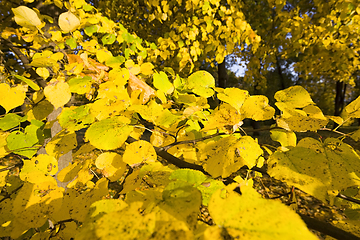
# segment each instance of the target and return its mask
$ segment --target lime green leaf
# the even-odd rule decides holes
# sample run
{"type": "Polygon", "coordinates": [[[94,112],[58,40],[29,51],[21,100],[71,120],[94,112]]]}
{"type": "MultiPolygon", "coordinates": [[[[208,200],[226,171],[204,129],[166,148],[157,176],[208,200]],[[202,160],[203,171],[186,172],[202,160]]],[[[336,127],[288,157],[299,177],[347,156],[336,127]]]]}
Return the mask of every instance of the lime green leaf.
{"type": "Polygon", "coordinates": [[[78,94],[82,94],[89,93],[92,89],[92,85],[93,81],[91,77],[87,76],[83,76],[85,77],[78,77],[70,79],[68,83],[70,88],[70,91],[78,94]]]}
{"type": "Polygon", "coordinates": [[[108,44],[113,44],[115,42],[116,38],[117,37],[113,34],[106,34],[103,38],[102,36],[102,40],[101,38],[103,44],[105,45],[108,44]]]}
{"type": "Polygon", "coordinates": [[[110,119],[106,119],[92,124],[85,133],[85,137],[86,141],[90,141],[91,144],[99,149],[110,150],[118,148],[122,146],[130,134],[133,130],[133,127],[128,125],[131,121],[127,118],[122,116],[118,116],[110,119]]]}
{"type": "Polygon", "coordinates": [[[176,180],[181,180],[187,182],[192,185],[199,185],[204,182],[207,178],[202,172],[196,170],[186,169],[178,169],[171,173],[170,177],[168,178],[171,180],[178,179],[176,180]]]}
{"type": "Polygon", "coordinates": [[[122,56],[117,56],[115,57],[110,57],[106,60],[105,64],[110,67],[115,68],[119,68],[121,64],[125,62],[125,58],[122,56]]]}
{"type": "Polygon", "coordinates": [[[196,170],[186,169],[179,169],[172,172],[169,178],[171,180],[179,180],[184,181],[197,188],[201,192],[202,196],[202,203],[204,206],[208,206],[208,204],[212,195],[216,190],[224,188],[225,185],[220,181],[215,180],[211,178],[206,177],[202,172],[196,170]]]}
{"type": "Polygon", "coordinates": [[[59,15],[59,18],[58,23],[62,31],[63,30],[65,32],[72,32],[76,30],[79,26],[80,25],[80,21],[72,12],[68,11],[69,12],[65,12],[59,15]]]}
{"type": "Polygon", "coordinates": [[[143,140],[140,140],[127,145],[123,156],[123,161],[126,163],[130,165],[137,164],[145,162],[151,162],[156,161],[157,157],[157,155],[153,146],[148,142],[143,140]]]}
{"type": "MultiPolygon", "coordinates": [[[[323,143],[312,138],[305,138],[300,141],[296,147],[286,152],[277,152],[270,156],[268,164],[269,168],[268,172],[272,176],[298,188],[310,194],[325,202],[329,192],[335,193],[341,190],[354,185],[359,185],[360,179],[360,160],[358,155],[352,147],[334,138],[328,138],[323,143]]],[[[334,199],[330,198],[331,202],[334,199]]]]}
{"type": "Polygon", "coordinates": [[[249,96],[249,95],[248,91],[239,89],[237,88],[227,88],[223,90],[223,89],[218,88],[217,91],[219,91],[217,95],[218,99],[224,102],[226,102],[228,103],[238,111],[240,112],[240,108],[241,108],[245,101],[249,96]]]}
{"type": "Polygon", "coordinates": [[[19,126],[20,123],[24,121],[26,121],[26,116],[25,118],[13,113],[9,113],[4,116],[5,117],[0,118],[0,129],[4,131],[8,130],[15,127],[19,126]]]}
{"type": "Polygon", "coordinates": [[[194,93],[206,98],[210,97],[214,94],[214,90],[212,88],[216,87],[215,86],[215,80],[213,76],[209,73],[206,71],[201,70],[191,74],[185,82],[185,88],[186,88],[194,93]]]}
{"type": "Polygon", "coordinates": [[[206,153],[204,161],[205,161],[204,168],[211,176],[215,178],[221,176],[225,178],[229,176],[238,170],[245,165],[246,165],[250,168],[257,164],[263,152],[258,143],[254,139],[249,136],[245,136],[240,138],[233,136],[229,136],[213,142],[208,144],[203,151],[206,153]]]}
{"type": "Polygon", "coordinates": [[[82,105],[84,106],[75,107],[77,106],[72,106],[69,108],[64,108],[58,118],[60,124],[63,129],[66,129],[71,132],[77,131],[83,128],[87,127],[87,126],[95,121],[94,117],[90,114],[90,109],[88,105],[82,105]]]}
{"type": "Polygon", "coordinates": [[[302,108],[310,104],[314,104],[308,92],[302,87],[297,85],[298,86],[294,86],[287,88],[287,89],[276,92],[274,97],[278,102],[282,102],[286,104],[289,108],[302,108]]]}
{"type": "Polygon", "coordinates": [[[12,89],[8,84],[4,83],[0,83],[0,105],[8,112],[12,109],[22,105],[26,96],[27,88],[27,86],[21,85],[17,85],[16,87],[12,87],[12,89]]]}
{"type": "Polygon", "coordinates": [[[252,180],[238,184],[229,184],[225,189],[219,190],[213,194],[209,204],[209,211],[216,225],[224,227],[229,234],[234,238],[258,240],[269,239],[290,239],[299,240],[308,239],[314,240],[318,239],[315,235],[310,232],[305,224],[297,214],[288,207],[277,201],[264,199],[256,190],[252,188],[252,180]],[[240,187],[241,195],[233,190],[237,187],[240,187]]]}
{"type": "Polygon", "coordinates": [[[51,217],[54,212],[58,211],[62,207],[63,189],[57,187],[55,180],[51,182],[31,183],[25,182],[22,188],[19,190],[13,203],[13,213],[19,222],[30,228],[39,228],[51,217]]]}
{"type": "Polygon", "coordinates": [[[270,135],[272,140],[275,141],[279,142],[283,147],[294,146],[296,146],[297,138],[296,140],[296,135],[294,132],[285,130],[283,129],[274,129],[269,131],[271,135],[270,135]]]}
{"type": "Polygon", "coordinates": [[[35,83],[31,80],[22,76],[18,75],[14,75],[15,77],[29,85],[30,87],[36,91],[39,91],[40,89],[40,87],[35,83]]]}
{"type": "Polygon", "coordinates": [[[102,174],[106,177],[111,181],[115,181],[121,178],[122,176],[125,172],[127,168],[126,169],[126,164],[123,160],[122,156],[116,153],[110,152],[107,152],[100,154],[95,161],[95,163],[96,167],[102,170],[102,174]]]}
{"type": "Polygon", "coordinates": [[[77,47],[77,43],[75,38],[68,38],[65,42],[71,49],[75,49],[77,47]]]}
{"type": "Polygon", "coordinates": [[[16,8],[12,8],[13,13],[14,11],[15,19],[16,23],[24,27],[37,27],[41,25],[42,24],[41,21],[35,11],[25,6],[20,6],[16,8]]]}
{"type": "Polygon", "coordinates": [[[33,183],[39,183],[43,182],[52,181],[52,176],[50,175],[54,175],[57,173],[58,169],[58,164],[57,159],[51,156],[43,154],[41,154],[36,157],[35,157],[30,160],[24,160],[24,165],[21,170],[20,175],[21,180],[33,183]]]}
{"type": "Polygon", "coordinates": [[[96,25],[91,25],[93,26],[89,26],[84,29],[85,34],[91,37],[93,34],[94,32],[95,34],[98,30],[98,26],[96,25]]]}
{"type": "Polygon", "coordinates": [[[153,83],[155,87],[156,88],[162,91],[167,94],[171,94],[174,90],[174,88],[173,84],[169,81],[168,77],[165,72],[161,71],[160,73],[155,73],[153,76],[153,83]]]}
{"type": "Polygon", "coordinates": [[[42,131],[38,127],[33,125],[30,125],[25,128],[25,133],[24,133],[20,131],[15,131],[10,134],[6,139],[7,143],[7,147],[13,152],[27,157],[30,158],[34,155],[35,155],[38,149],[37,147],[33,147],[34,145],[38,143],[42,135],[42,131]]]}
{"type": "Polygon", "coordinates": [[[76,133],[72,132],[68,132],[67,130],[63,130],[57,134],[53,137],[49,143],[47,143],[45,148],[47,153],[51,156],[54,156],[57,160],[61,156],[67,153],[71,150],[77,147],[76,133]]]}

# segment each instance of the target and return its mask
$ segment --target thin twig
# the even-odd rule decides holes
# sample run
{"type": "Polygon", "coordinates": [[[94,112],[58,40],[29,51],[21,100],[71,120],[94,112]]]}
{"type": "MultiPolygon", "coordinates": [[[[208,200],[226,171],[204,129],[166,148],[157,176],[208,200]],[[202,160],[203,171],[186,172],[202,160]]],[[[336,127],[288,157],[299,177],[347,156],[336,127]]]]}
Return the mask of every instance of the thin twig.
{"type": "Polygon", "coordinates": [[[360,200],[350,197],[344,195],[340,193],[335,197],[338,197],[351,202],[358,204],[360,204],[360,200]]]}

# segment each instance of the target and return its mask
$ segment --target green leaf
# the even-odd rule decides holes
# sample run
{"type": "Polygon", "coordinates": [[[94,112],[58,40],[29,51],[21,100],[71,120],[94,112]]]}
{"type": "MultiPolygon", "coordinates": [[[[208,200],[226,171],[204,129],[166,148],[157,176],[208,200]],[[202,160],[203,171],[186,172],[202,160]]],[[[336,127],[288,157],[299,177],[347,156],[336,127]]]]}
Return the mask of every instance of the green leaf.
{"type": "Polygon", "coordinates": [[[155,73],[153,76],[153,83],[155,87],[156,88],[162,91],[167,94],[171,94],[174,90],[174,88],[173,84],[169,81],[168,77],[165,72],[161,71],[160,73],[155,73]]]}
{"type": "Polygon", "coordinates": [[[131,121],[127,118],[122,116],[118,116],[110,119],[105,119],[98,122],[92,124],[85,133],[85,137],[86,141],[90,141],[91,144],[97,148],[105,150],[112,150],[120,147],[123,145],[127,138],[133,130],[133,127],[128,125],[131,121]]]}
{"type": "Polygon", "coordinates": [[[85,94],[90,92],[92,88],[92,84],[93,82],[92,78],[88,76],[83,76],[85,77],[78,77],[70,79],[68,83],[70,87],[70,91],[79,94],[85,94]]]}
{"type": "Polygon", "coordinates": [[[302,239],[314,240],[318,239],[307,227],[298,215],[288,207],[277,201],[265,199],[252,188],[253,183],[252,180],[244,181],[239,184],[234,183],[229,185],[224,189],[217,190],[213,195],[209,204],[209,211],[216,225],[221,226],[226,229],[227,233],[234,238],[258,240],[269,239],[283,239],[304,240],[302,239]],[[235,188],[240,188],[241,194],[234,191],[235,188]]]}
{"type": "Polygon", "coordinates": [[[105,45],[108,44],[113,44],[115,42],[116,38],[117,37],[113,34],[106,34],[103,38],[102,36],[102,40],[101,38],[103,44],[105,45]]]}
{"type": "Polygon", "coordinates": [[[38,147],[34,147],[34,145],[38,143],[41,138],[42,134],[42,132],[39,128],[39,127],[32,125],[30,125],[25,128],[25,132],[17,131],[12,132],[6,139],[7,143],[7,147],[13,152],[20,155],[30,158],[35,155],[38,149],[38,147]]]}
{"type": "Polygon", "coordinates": [[[30,87],[36,91],[39,91],[40,89],[40,87],[35,83],[31,80],[22,76],[18,75],[14,75],[14,77],[15,77],[29,85],[30,87]]]}
{"type": "Polygon", "coordinates": [[[214,94],[215,80],[213,76],[209,73],[206,71],[201,70],[191,74],[185,82],[185,87],[189,90],[190,90],[194,93],[206,98],[210,97],[214,94]]]}
{"type": "Polygon", "coordinates": [[[0,129],[4,131],[8,130],[12,128],[17,127],[19,126],[21,122],[26,121],[26,117],[22,117],[14,113],[9,113],[4,116],[5,117],[0,118],[0,129]]]}
{"type": "Polygon", "coordinates": [[[84,29],[85,34],[91,37],[93,34],[94,32],[95,34],[98,30],[98,26],[96,25],[91,25],[93,26],[89,26],[84,29]]]}
{"type": "Polygon", "coordinates": [[[180,180],[186,182],[195,187],[201,192],[202,196],[202,203],[204,206],[208,206],[208,204],[213,193],[219,189],[223,189],[225,185],[220,181],[215,180],[206,176],[201,172],[196,170],[188,169],[179,169],[172,172],[169,178],[171,180],[180,180]]]}
{"type": "Polygon", "coordinates": [[[71,49],[75,49],[77,47],[77,43],[75,38],[68,38],[65,42],[71,49]]]}
{"type": "Polygon", "coordinates": [[[64,108],[58,118],[60,124],[62,128],[66,129],[71,132],[80,130],[81,129],[86,127],[95,121],[95,118],[90,114],[90,110],[88,105],[84,105],[78,107],[72,106],[69,108],[64,108]]]}
{"type": "Polygon", "coordinates": [[[106,60],[105,64],[110,67],[115,68],[119,68],[121,64],[125,62],[125,58],[122,56],[117,56],[115,57],[110,57],[106,60]]]}
{"type": "Polygon", "coordinates": [[[359,185],[360,179],[360,158],[353,148],[337,139],[331,138],[326,139],[323,143],[312,138],[304,138],[299,142],[297,146],[286,152],[277,152],[270,156],[268,163],[268,172],[271,176],[286,182],[308,193],[325,202],[326,198],[330,198],[331,203],[334,201],[329,192],[336,193],[345,188],[355,185],[359,185]]]}

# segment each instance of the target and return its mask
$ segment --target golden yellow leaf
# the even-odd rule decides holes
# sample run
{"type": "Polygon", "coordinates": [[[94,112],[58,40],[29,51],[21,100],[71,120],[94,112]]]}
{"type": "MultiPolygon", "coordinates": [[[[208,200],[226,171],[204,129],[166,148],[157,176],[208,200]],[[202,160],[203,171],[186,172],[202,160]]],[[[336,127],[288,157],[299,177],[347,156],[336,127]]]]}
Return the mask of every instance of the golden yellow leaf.
{"type": "Polygon", "coordinates": [[[123,161],[128,164],[131,165],[140,163],[145,162],[151,162],[156,161],[157,157],[157,155],[152,145],[148,142],[143,140],[139,140],[128,145],[123,156],[123,161]]]}
{"type": "Polygon", "coordinates": [[[54,105],[55,109],[56,109],[65,105],[71,98],[71,93],[69,85],[64,80],[60,79],[52,79],[48,85],[44,88],[44,92],[45,96],[50,103],[54,105]]]}
{"type": "Polygon", "coordinates": [[[47,79],[50,75],[49,71],[46,69],[48,68],[40,67],[36,69],[36,73],[44,79],[47,79]]]}
{"type": "Polygon", "coordinates": [[[8,112],[12,109],[16,107],[21,106],[24,102],[25,96],[26,98],[27,86],[25,85],[17,85],[16,87],[12,87],[12,89],[8,84],[4,83],[0,83],[0,105],[8,112]]]}
{"type": "Polygon", "coordinates": [[[106,152],[101,154],[100,154],[95,161],[95,163],[96,167],[102,170],[102,174],[106,177],[111,181],[115,181],[122,177],[126,169],[126,163],[123,161],[122,156],[116,153],[112,152],[106,152]]]}

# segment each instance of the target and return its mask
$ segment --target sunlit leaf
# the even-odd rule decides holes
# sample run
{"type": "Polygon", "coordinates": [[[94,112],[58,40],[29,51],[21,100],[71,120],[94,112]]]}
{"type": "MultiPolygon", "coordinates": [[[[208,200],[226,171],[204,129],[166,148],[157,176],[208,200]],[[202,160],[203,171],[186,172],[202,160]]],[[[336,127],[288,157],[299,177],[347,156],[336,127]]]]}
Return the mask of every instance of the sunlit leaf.
{"type": "Polygon", "coordinates": [[[39,183],[43,182],[52,181],[53,179],[54,178],[50,175],[54,175],[57,173],[58,169],[58,164],[57,159],[49,155],[41,154],[29,160],[25,160],[23,168],[21,170],[20,174],[20,178],[24,181],[30,182],[33,183],[39,183]]]}
{"type": "Polygon", "coordinates": [[[71,94],[69,84],[64,81],[60,79],[54,79],[50,81],[50,82],[44,89],[44,93],[48,101],[54,105],[55,109],[56,109],[65,105],[71,98],[71,94]]]}
{"type": "Polygon", "coordinates": [[[88,106],[84,105],[85,106],[80,106],[78,107],[72,106],[69,108],[64,108],[58,118],[60,124],[62,128],[66,129],[71,132],[80,130],[80,129],[84,128],[89,125],[95,121],[94,117],[90,114],[90,110],[88,106]]]}
{"type": "Polygon", "coordinates": [[[119,117],[114,117],[110,119],[105,119],[98,122],[94,123],[90,126],[86,132],[85,137],[86,141],[90,141],[92,145],[100,149],[109,150],[115,149],[121,147],[128,137],[133,130],[133,127],[128,125],[131,121],[129,119],[121,116],[117,116],[119,117]]]}
{"type": "Polygon", "coordinates": [[[297,86],[290,87],[284,90],[277,91],[274,97],[278,102],[282,102],[286,104],[288,107],[293,108],[302,108],[310,104],[314,104],[308,92],[302,87],[297,85],[297,86]]]}
{"type": "Polygon", "coordinates": [[[136,164],[144,162],[151,162],[156,160],[157,159],[157,155],[152,145],[148,142],[143,140],[140,140],[127,145],[123,157],[124,162],[130,165],[136,164]]]}
{"type": "Polygon", "coordinates": [[[122,177],[122,176],[126,170],[126,164],[123,160],[122,156],[116,153],[110,152],[106,152],[101,154],[100,154],[95,161],[95,163],[96,167],[102,170],[102,174],[110,180],[115,181],[122,177]]]}
{"type": "Polygon", "coordinates": [[[274,129],[270,131],[271,140],[279,142],[283,147],[294,146],[296,146],[297,141],[296,136],[296,135],[294,132],[285,130],[283,129],[274,129]]]}
{"type": "Polygon", "coordinates": [[[249,97],[249,95],[248,91],[243,90],[236,88],[227,88],[225,89],[217,89],[218,93],[217,96],[219,100],[223,101],[228,103],[238,111],[240,112],[240,109],[243,104],[244,104],[245,100],[245,99],[249,97]],[[218,91],[220,90],[222,90],[222,91],[218,91]]]}
{"type": "Polygon", "coordinates": [[[42,226],[53,213],[59,210],[62,206],[63,189],[57,187],[55,180],[51,182],[31,183],[24,183],[23,187],[19,191],[14,201],[14,205],[13,213],[16,218],[23,224],[31,228],[34,227],[38,228],[42,226]]]}
{"type": "Polygon", "coordinates": [[[166,74],[166,73],[161,71],[160,73],[155,73],[153,76],[153,83],[155,87],[156,88],[163,91],[163,92],[167,94],[171,94],[174,90],[174,86],[172,84],[169,80],[166,74]]]}
{"type": "MultiPolygon", "coordinates": [[[[331,138],[327,138],[323,143],[312,138],[305,138],[300,141],[296,147],[286,152],[277,152],[270,157],[268,164],[269,168],[268,172],[272,176],[288,183],[324,201],[329,197],[328,192],[337,192],[348,187],[355,185],[359,185],[360,181],[360,160],[358,155],[353,148],[337,139],[331,138]]],[[[330,198],[331,202],[334,199],[330,198]]]]}
{"type": "Polygon", "coordinates": [[[59,18],[58,23],[62,31],[63,30],[65,32],[72,32],[76,30],[79,26],[80,25],[80,21],[72,12],[68,11],[69,12],[65,12],[59,15],[59,18]]]}
{"type": "Polygon", "coordinates": [[[205,163],[203,168],[215,178],[221,176],[225,178],[229,176],[238,170],[242,167],[246,165],[250,168],[257,164],[263,152],[258,143],[253,139],[249,136],[245,136],[240,138],[233,136],[229,136],[214,142],[208,143],[205,147],[204,151],[206,154],[204,158],[205,163]]]}
{"type": "Polygon", "coordinates": [[[209,204],[209,211],[215,223],[225,228],[230,235],[235,238],[260,240],[265,239],[296,239],[300,240],[305,239],[314,240],[318,239],[314,234],[310,232],[305,224],[297,214],[288,207],[277,201],[265,199],[252,188],[252,180],[241,182],[238,186],[235,183],[231,184],[224,189],[217,190],[213,195],[209,204]],[[240,188],[241,194],[234,191],[236,187],[240,188]],[[265,221],[262,219],[268,219],[265,221]]]}
{"type": "Polygon", "coordinates": [[[22,105],[26,96],[27,86],[22,85],[18,85],[15,87],[11,87],[7,84],[5,83],[1,83],[0,86],[0,104],[6,111],[7,112],[14,108],[15,108],[22,105]]]}
{"type": "Polygon", "coordinates": [[[14,11],[15,19],[16,23],[24,27],[37,27],[41,25],[42,24],[41,21],[35,11],[25,6],[20,6],[16,8],[12,8],[13,13],[14,11]]]}

